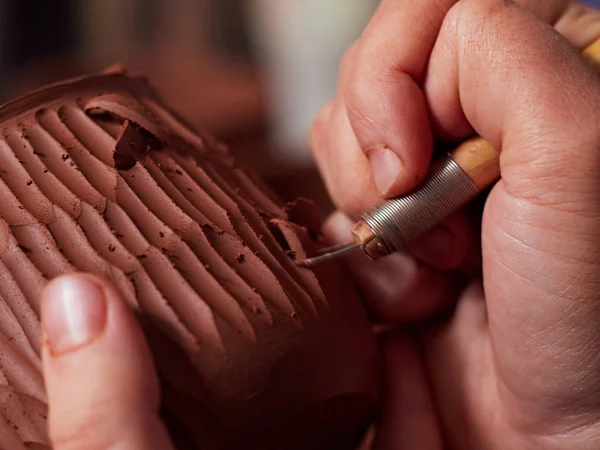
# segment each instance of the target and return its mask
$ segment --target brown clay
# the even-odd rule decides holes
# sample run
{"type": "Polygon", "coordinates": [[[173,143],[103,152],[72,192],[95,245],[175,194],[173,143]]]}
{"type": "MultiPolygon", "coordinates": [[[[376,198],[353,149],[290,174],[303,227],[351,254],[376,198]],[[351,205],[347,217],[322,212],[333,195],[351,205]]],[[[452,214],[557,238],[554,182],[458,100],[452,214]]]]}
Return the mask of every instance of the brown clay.
{"type": "Polygon", "coordinates": [[[304,258],[322,245],[315,231],[315,219],[306,201],[286,208],[269,192],[237,166],[221,144],[192,130],[163,104],[144,81],[115,71],[56,84],[33,93],[0,108],[0,338],[0,441],[5,449],[50,448],[46,430],[46,402],[40,360],[39,294],[51,278],[74,271],[93,272],[113,282],[134,308],[148,336],[162,381],[163,415],[179,448],[224,449],[349,449],[359,441],[373,414],[377,393],[378,365],[375,340],[356,294],[333,262],[311,270],[298,268],[292,258],[304,258]]]}

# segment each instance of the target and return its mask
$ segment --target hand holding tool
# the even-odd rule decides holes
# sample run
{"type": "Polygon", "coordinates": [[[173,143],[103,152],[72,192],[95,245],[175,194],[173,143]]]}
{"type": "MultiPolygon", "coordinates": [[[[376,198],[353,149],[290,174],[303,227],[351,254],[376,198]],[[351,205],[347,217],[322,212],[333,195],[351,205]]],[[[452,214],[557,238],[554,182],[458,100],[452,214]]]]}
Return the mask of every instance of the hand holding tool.
{"type": "MultiPolygon", "coordinates": [[[[364,214],[352,229],[353,242],[324,249],[314,257],[296,262],[299,266],[310,267],[354,250],[360,249],[370,258],[374,260],[403,249],[413,240],[434,227],[454,212],[464,207],[483,191],[497,181],[500,177],[499,152],[481,137],[475,137],[466,141],[451,152],[436,160],[425,179],[418,187],[407,195],[383,201],[372,209],[364,214]]],[[[583,54],[600,72],[600,38],[584,50],[583,54]]]]}

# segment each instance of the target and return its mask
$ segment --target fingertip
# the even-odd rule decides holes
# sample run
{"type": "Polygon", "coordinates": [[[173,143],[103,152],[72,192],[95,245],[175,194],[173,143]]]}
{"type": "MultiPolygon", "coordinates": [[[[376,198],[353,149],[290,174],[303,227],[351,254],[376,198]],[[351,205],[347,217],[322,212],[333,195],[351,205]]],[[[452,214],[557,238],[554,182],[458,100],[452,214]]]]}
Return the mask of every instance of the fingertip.
{"type": "Polygon", "coordinates": [[[329,121],[331,114],[333,110],[334,101],[330,100],[322,106],[317,114],[313,123],[313,127],[317,126],[317,127],[321,129],[326,127],[325,126],[329,121]]]}
{"type": "MultiPolygon", "coordinates": [[[[372,320],[385,324],[412,323],[444,313],[453,305],[463,285],[463,280],[459,273],[441,271],[417,262],[412,256],[405,253],[398,252],[376,261],[371,260],[361,252],[352,252],[340,257],[339,261],[352,277],[366,303],[368,313],[372,320]]],[[[351,230],[354,223],[345,214],[337,212],[329,217],[324,226],[325,235],[333,245],[347,242],[352,239],[351,230]]]]}
{"type": "Polygon", "coordinates": [[[408,249],[413,256],[419,260],[441,270],[450,270],[459,268],[468,260],[471,255],[476,240],[473,234],[473,228],[466,214],[459,212],[446,219],[444,222],[422,235],[408,246],[408,249]]]}
{"type": "Polygon", "coordinates": [[[340,211],[334,211],[326,220],[323,225],[323,232],[327,239],[334,245],[340,244],[346,242],[352,241],[352,228],[354,223],[347,215],[340,211]]]}
{"type": "Polygon", "coordinates": [[[76,350],[99,339],[109,326],[115,333],[141,334],[132,312],[118,291],[106,280],[93,274],[85,273],[73,273],[59,276],[50,281],[42,291],[40,300],[41,318],[41,325],[43,333],[43,343],[53,357],[76,350]]]}
{"type": "Polygon", "coordinates": [[[73,274],[59,277],[50,282],[42,292],[41,305],[41,318],[43,334],[43,366],[49,409],[49,433],[55,448],[106,448],[111,447],[150,448],[151,442],[160,442],[163,448],[169,448],[169,438],[163,426],[158,426],[159,387],[152,358],[140,326],[118,290],[105,280],[90,274],[73,274]]]}
{"type": "Polygon", "coordinates": [[[92,342],[104,333],[106,322],[106,295],[102,287],[91,278],[83,276],[64,276],[53,281],[42,291],[41,306],[41,323],[45,339],[44,343],[52,355],[59,355],[73,351],[92,342]]]}

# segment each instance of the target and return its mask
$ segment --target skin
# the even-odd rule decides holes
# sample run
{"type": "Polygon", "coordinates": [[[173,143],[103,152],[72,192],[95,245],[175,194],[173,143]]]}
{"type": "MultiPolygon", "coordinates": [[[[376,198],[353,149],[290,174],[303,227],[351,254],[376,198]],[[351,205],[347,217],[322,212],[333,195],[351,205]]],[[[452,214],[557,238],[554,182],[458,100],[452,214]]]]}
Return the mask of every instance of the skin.
{"type": "Polygon", "coordinates": [[[159,400],[158,381],[150,352],[140,326],[133,313],[117,290],[101,279],[90,275],[63,276],[51,282],[42,292],[43,365],[49,408],[49,434],[55,450],[92,450],[101,449],[136,450],[152,449],[173,450],[167,431],[158,416],[159,400]],[[90,308],[91,300],[100,295],[101,308],[90,308]],[[69,324],[76,326],[76,336],[70,336],[65,331],[69,324]],[[66,311],[61,311],[61,303],[68,299],[66,311]]]}
{"type": "Polygon", "coordinates": [[[403,194],[422,178],[431,160],[433,136],[457,142],[476,132],[501,151],[502,179],[488,195],[483,215],[475,209],[459,213],[414,245],[408,255],[395,255],[374,263],[358,255],[345,261],[367,295],[374,318],[394,327],[381,338],[385,359],[384,406],[374,447],[378,449],[591,449],[600,447],[600,227],[599,124],[600,82],[577,52],[600,36],[598,13],[571,2],[545,1],[510,2],[486,0],[384,1],[359,41],[348,52],[341,67],[338,95],[319,115],[313,127],[312,147],[325,181],[340,212],[329,220],[329,234],[339,242],[349,239],[350,222],[383,197],[403,194]],[[549,24],[553,24],[567,39],[562,38],[549,24]]]}
{"type": "MultiPolygon", "coordinates": [[[[457,141],[477,132],[501,151],[501,180],[488,195],[483,213],[475,207],[457,214],[412,247],[409,254],[397,254],[373,263],[356,254],[343,260],[366,294],[373,318],[392,328],[380,337],[385,365],[383,408],[373,444],[374,449],[594,449],[600,447],[600,191],[600,121],[600,80],[577,52],[600,36],[599,13],[571,2],[557,0],[512,2],[496,0],[384,0],[359,41],[348,52],[342,64],[337,96],[316,118],[310,142],[323,177],[339,210],[326,226],[332,240],[347,240],[352,220],[382,198],[404,193],[422,179],[431,160],[434,137],[457,141]]],[[[79,275],[54,280],[42,295],[42,324],[45,331],[44,369],[50,407],[50,434],[57,450],[108,448],[172,448],[157,414],[158,390],[147,345],[133,316],[115,289],[94,277],[79,275]],[[65,347],[62,330],[68,313],[58,314],[55,305],[67,296],[83,310],[99,287],[106,306],[91,319],[79,313],[77,338],[65,347]],[[68,293],[73,279],[90,280],[94,286],[68,293]],[[81,340],[81,323],[94,324],[94,333],[81,340]]]]}

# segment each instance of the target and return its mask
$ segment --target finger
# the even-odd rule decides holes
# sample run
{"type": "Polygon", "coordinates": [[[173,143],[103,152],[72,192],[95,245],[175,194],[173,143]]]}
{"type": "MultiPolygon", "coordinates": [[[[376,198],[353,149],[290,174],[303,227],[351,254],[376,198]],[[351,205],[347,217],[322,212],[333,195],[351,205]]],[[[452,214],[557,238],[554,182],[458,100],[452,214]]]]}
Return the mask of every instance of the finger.
{"type": "Polygon", "coordinates": [[[554,25],[571,5],[578,3],[571,0],[516,0],[517,3],[533,13],[544,22],[554,25]]]}
{"type": "MultiPolygon", "coordinates": [[[[343,258],[342,262],[349,271],[363,294],[373,319],[379,322],[389,323],[412,322],[438,315],[447,311],[452,307],[460,290],[464,283],[463,277],[458,273],[442,271],[423,264],[419,264],[415,259],[405,254],[397,253],[373,262],[361,253],[352,253],[343,258]]],[[[324,231],[328,238],[335,243],[347,242],[350,237],[351,221],[341,213],[335,213],[325,224],[324,231]]]]}
{"type": "Polygon", "coordinates": [[[600,12],[596,9],[582,4],[578,2],[568,2],[568,7],[564,10],[555,24],[555,28],[569,40],[573,45],[582,50],[593,43],[600,35],[600,12]]]}
{"type": "Polygon", "coordinates": [[[382,389],[384,393],[382,412],[374,447],[375,450],[408,450],[417,449],[440,450],[444,448],[440,431],[436,409],[433,402],[427,377],[422,360],[409,337],[403,333],[396,331],[382,339],[383,367],[384,379],[382,389]]]}
{"type": "MultiPolygon", "coordinates": [[[[577,48],[582,50],[595,41],[600,35],[600,11],[572,0],[517,0],[518,3],[544,21],[555,26],[556,30],[562,34],[577,48]]],[[[437,58],[435,66],[429,68],[428,77],[429,81],[426,86],[428,105],[432,110],[433,128],[435,132],[441,136],[451,140],[460,140],[468,136],[472,131],[471,125],[462,112],[455,109],[456,102],[460,102],[457,91],[448,88],[444,75],[453,69],[455,61],[452,57],[446,56],[437,58]],[[439,116],[443,118],[441,122],[439,116]]]]}
{"type": "Polygon", "coordinates": [[[420,88],[424,77],[428,59],[446,12],[454,4],[455,0],[384,0],[363,34],[357,53],[352,76],[345,90],[344,98],[350,122],[359,144],[369,159],[376,187],[380,194],[387,197],[401,194],[412,188],[425,176],[432,157],[433,141],[426,103],[420,88]]]}
{"type": "Polygon", "coordinates": [[[460,211],[445,219],[442,223],[418,238],[413,242],[409,244],[407,249],[413,256],[422,261],[435,268],[447,270],[460,268],[470,258],[472,253],[478,251],[473,248],[477,241],[475,237],[474,230],[470,219],[464,211],[460,211]]]}
{"type": "Polygon", "coordinates": [[[556,30],[564,36],[577,48],[582,50],[594,42],[600,35],[600,13],[597,9],[573,0],[516,0],[517,3],[531,11],[542,20],[554,26],[556,30]]]}
{"type": "Polygon", "coordinates": [[[351,75],[355,60],[357,44],[353,44],[345,54],[340,67],[338,82],[338,93],[335,99],[324,106],[319,113],[312,124],[310,146],[320,172],[329,193],[336,208],[348,214],[352,217],[357,218],[379,200],[373,181],[367,159],[357,142],[348,119],[347,113],[341,93],[351,75]]]}
{"type": "MultiPolygon", "coordinates": [[[[501,416],[499,404],[494,402],[493,398],[498,389],[497,378],[492,375],[494,365],[490,348],[486,310],[483,289],[480,281],[472,281],[462,295],[455,310],[450,318],[419,330],[419,344],[432,388],[447,448],[461,448],[465,442],[465,437],[475,430],[495,430],[490,434],[496,433],[504,425],[497,418],[501,416]],[[490,414],[496,418],[490,420],[490,414]]],[[[524,448],[510,441],[510,433],[506,432],[505,448],[524,448]]],[[[480,441],[472,442],[473,448],[484,448],[480,441]]]]}
{"type": "MultiPolygon", "coordinates": [[[[549,28],[536,20],[516,5],[488,0],[477,3],[473,1],[460,2],[447,17],[430,59],[425,85],[426,94],[431,111],[442,132],[451,133],[457,118],[463,118],[476,128],[477,132],[496,148],[501,148],[508,138],[503,131],[509,127],[524,133],[542,122],[534,113],[533,108],[546,109],[548,104],[553,106],[549,109],[556,115],[563,111],[563,118],[567,115],[568,108],[577,104],[586,92],[573,92],[573,81],[569,80],[566,87],[561,84],[564,80],[550,82],[548,72],[538,69],[544,67],[565,72],[576,67],[589,75],[580,89],[594,89],[595,75],[578,54],[549,28]],[[523,24],[511,23],[510,31],[535,34],[517,40],[500,24],[501,19],[517,22],[515,15],[523,24]],[[525,81],[535,89],[526,96],[522,93],[523,88],[515,89],[517,80],[522,85],[522,74],[527,69],[532,70],[525,81]],[[486,19],[486,23],[474,22],[473,16],[486,19]],[[504,50],[511,45],[517,47],[509,54],[504,50]],[[533,42],[545,50],[538,52],[533,42]],[[522,65],[521,70],[514,70],[518,64],[522,65]],[[537,102],[530,101],[532,96],[536,96],[537,102]],[[556,104],[563,100],[569,104],[556,104]],[[482,35],[488,36],[487,40],[481,39],[482,35]],[[465,37],[457,39],[457,33],[465,37]]],[[[533,153],[538,145],[528,152],[533,153]]],[[[530,141],[537,136],[529,136],[530,141]]]]}
{"type": "Polygon", "coordinates": [[[312,123],[310,137],[310,148],[318,151],[326,147],[328,130],[334,105],[334,101],[330,101],[323,106],[318,113],[312,123]]]}
{"type": "Polygon", "coordinates": [[[49,402],[49,432],[55,450],[71,450],[105,448],[133,449],[172,448],[166,431],[158,417],[159,397],[157,380],[150,353],[140,328],[131,312],[116,290],[100,279],[87,275],[64,276],[51,282],[42,294],[42,325],[45,336],[43,351],[44,372],[49,402]]]}
{"type": "Polygon", "coordinates": [[[360,443],[355,450],[375,450],[374,447],[375,438],[377,431],[376,424],[372,424],[367,431],[362,439],[360,443]]]}
{"type": "Polygon", "coordinates": [[[334,102],[330,101],[323,106],[315,117],[312,123],[309,138],[309,147],[316,162],[322,178],[327,187],[328,184],[329,172],[327,163],[328,161],[328,132],[331,121],[331,117],[334,106],[334,102]]]}
{"type": "MultiPolygon", "coordinates": [[[[584,360],[588,370],[600,367],[600,316],[597,308],[600,247],[597,231],[600,227],[600,181],[597,169],[600,163],[600,124],[597,119],[600,108],[600,80],[577,51],[551,28],[510,2],[464,0],[450,11],[432,54],[426,87],[432,109],[443,128],[452,122],[452,116],[464,113],[477,132],[494,147],[501,150],[501,181],[488,197],[483,226],[483,253],[489,323],[498,359],[498,369],[506,380],[508,390],[516,396],[534,397],[536,406],[550,410],[568,405],[590,406],[591,396],[580,394],[588,387],[597,393],[597,386],[582,386],[581,373],[565,372],[565,367],[580,367],[584,360]],[[435,109],[440,99],[455,99],[440,109],[435,109]],[[558,357],[562,358],[560,367],[551,362],[558,357]],[[577,392],[563,388],[578,385],[577,392]],[[581,351],[564,352],[564,349],[586,349],[581,351]],[[550,343],[560,342],[560,349],[550,343]]],[[[538,411],[526,410],[521,420],[530,420],[538,411]]]]}
{"type": "Polygon", "coordinates": [[[379,200],[373,181],[367,159],[361,150],[351,129],[346,110],[341,97],[337,97],[332,104],[326,135],[318,130],[321,125],[317,121],[317,127],[313,132],[312,147],[314,155],[323,177],[324,182],[336,208],[356,219],[379,200]]]}

